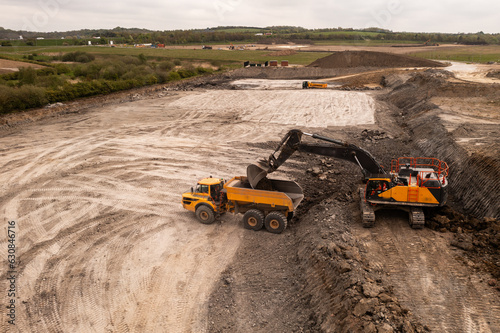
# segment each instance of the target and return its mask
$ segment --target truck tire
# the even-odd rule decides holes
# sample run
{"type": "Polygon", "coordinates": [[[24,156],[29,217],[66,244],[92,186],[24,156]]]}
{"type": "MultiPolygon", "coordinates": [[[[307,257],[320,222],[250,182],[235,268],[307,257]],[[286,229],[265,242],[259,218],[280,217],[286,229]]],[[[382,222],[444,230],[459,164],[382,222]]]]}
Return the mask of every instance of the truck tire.
{"type": "Polygon", "coordinates": [[[196,213],[195,211],[196,216],[201,223],[206,224],[212,224],[215,220],[215,215],[213,209],[205,205],[201,205],[196,208],[196,213]]]}
{"type": "Polygon", "coordinates": [[[270,213],[266,216],[264,224],[265,224],[265,228],[270,232],[273,233],[278,234],[282,232],[286,229],[287,225],[287,219],[286,217],[283,213],[276,211],[270,213]]]}
{"type": "Polygon", "coordinates": [[[262,229],[264,222],[264,214],[260,210],[254,209],[250,209],[244,214],[243,219],[244,228],[257,231],[258,230],[262,229]]]}

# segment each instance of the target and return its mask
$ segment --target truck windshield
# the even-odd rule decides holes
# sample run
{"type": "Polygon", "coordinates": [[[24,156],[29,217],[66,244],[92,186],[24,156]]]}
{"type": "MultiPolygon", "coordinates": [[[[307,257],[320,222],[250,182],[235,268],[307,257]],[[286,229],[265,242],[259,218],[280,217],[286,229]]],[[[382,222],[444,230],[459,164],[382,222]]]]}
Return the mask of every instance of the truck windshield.
{"type": "Polygon", "coordinates": [[[207,193],[208,195],[209,191],[209,187],[208,185],[204,185],[198,184],[196,188],[196,192],[199,193],[207,193]]]}

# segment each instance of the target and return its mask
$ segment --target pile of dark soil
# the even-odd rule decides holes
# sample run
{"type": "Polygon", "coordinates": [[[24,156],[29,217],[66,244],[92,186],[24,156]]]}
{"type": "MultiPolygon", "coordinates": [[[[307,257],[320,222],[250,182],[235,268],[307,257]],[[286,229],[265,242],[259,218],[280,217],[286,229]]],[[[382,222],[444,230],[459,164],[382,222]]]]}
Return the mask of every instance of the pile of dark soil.
{"type": "Polygon", "coordinates": [[[446,67],[446,65],[439,62],[402,55],[381,52],[361,51],[344,51],[342,52],[336,52],[329,56],[319,59],[307,66],[309,67],[332,68],[341,68],[364,67],[381,68],[388,67],[392,68],[397,67],[446,67]]]}

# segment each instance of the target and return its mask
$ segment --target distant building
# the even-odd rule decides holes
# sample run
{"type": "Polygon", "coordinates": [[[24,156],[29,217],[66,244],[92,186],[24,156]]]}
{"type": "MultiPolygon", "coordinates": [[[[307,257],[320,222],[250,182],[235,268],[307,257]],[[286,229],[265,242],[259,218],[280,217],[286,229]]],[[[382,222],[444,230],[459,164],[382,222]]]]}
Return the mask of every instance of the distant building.
{"type": "Polygon", "coordinates": [[[35,39],[40,40],[44,40],[44,37],[38,37],[35,39]]]}
{"type": "Polygon", "coordinates": [[[18,37],[20,38],[18,39],[23,40],[23,36],[22,35],[18,37]]]}

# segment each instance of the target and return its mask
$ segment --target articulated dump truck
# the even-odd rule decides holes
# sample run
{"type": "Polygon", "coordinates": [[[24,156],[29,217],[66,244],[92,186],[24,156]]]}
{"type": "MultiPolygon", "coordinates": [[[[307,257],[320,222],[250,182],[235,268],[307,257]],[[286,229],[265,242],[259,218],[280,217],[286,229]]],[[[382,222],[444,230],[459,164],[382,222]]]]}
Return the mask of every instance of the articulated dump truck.
{"type": "Polygon", "coordinates": [[[184,208],[193,212],[201,223],[210,224],[214,222],[217,217],[227,212],[238,214],[243,214],[243,223],[245,228],[253,230],[260,230],[264,226],[269,232],[278,234],[285,230],[288,222],[293,216],[294,212],[304,197],[301,187],[294,181],[267,179],[261,187],[253,189],[246,176],[238,176],[227,181],[217,178],[204,178],[197,183],[196,187],[182,195],[182,203],[184,208]]]}

